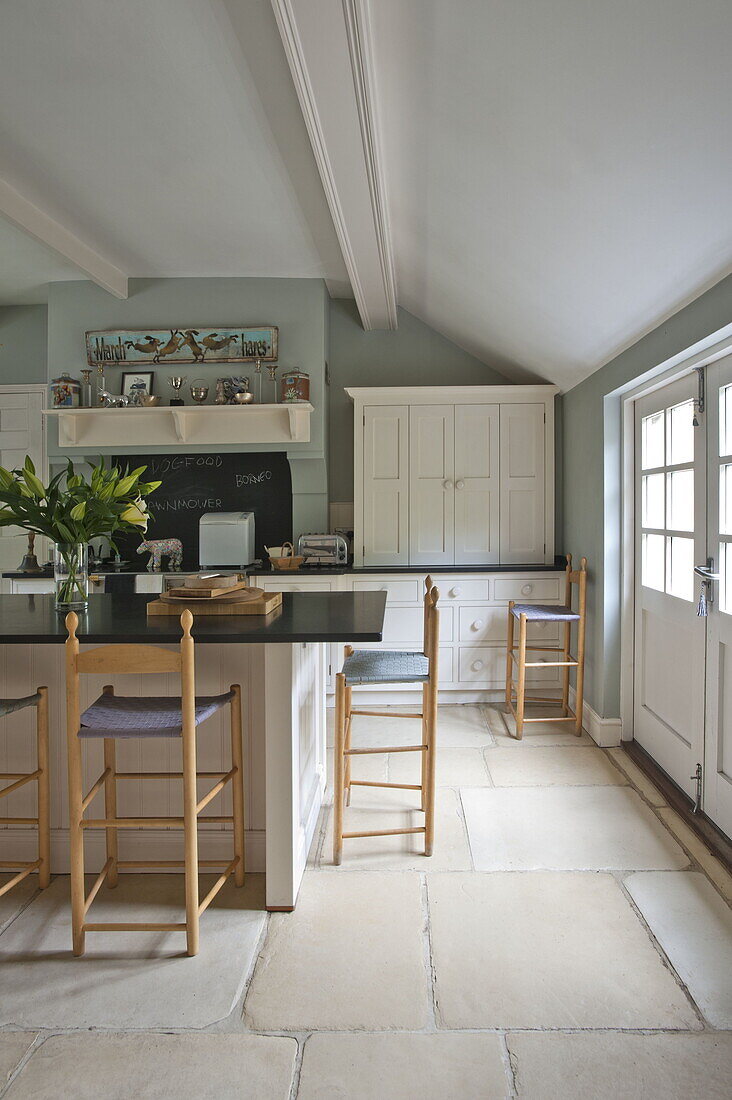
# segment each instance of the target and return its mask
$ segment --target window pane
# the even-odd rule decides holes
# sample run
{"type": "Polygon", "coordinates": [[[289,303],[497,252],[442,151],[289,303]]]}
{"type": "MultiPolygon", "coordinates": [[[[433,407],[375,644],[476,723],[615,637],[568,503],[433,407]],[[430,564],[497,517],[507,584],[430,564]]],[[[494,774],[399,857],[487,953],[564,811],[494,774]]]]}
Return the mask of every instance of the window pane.
{"type": "Polygon", "coordinates": [[[719,606],[721,611],[728,614],[732,614],[732,544],[722,542],[719,547],[719,571],[720,575],[719,590],[719,606]]]}
{"type": "Polygon", "coordinates": [[[642,534],[642,585],[660,591],[664,591],[664,536],[655,534],[642,534]]]}
{"type": "Polygon", "coordinates": [[[721,534],[732,534],[732,465],[722,465],[720,468],[720,482],[719,521],[721,534]]]}
{"type": "Polygon", "coordinates": [[[642,476],[642,527],[664,528],[664,474],[660,473],[642,476]]]}
{"type": "Polygon", "coordinates": [[[664,465],[664,412],[657,412],[642,419],[642,469],[660,467],[664,465]]]}
{"type": "Polygon", "coordinates": [[[666,527],[675,530],[694,531],[694,474],[692,470],[671,472],[667,477],[667,518],[666,527]]]}
{"type": "Polygon", "coordinates": [[[674,464],[693,461],[694,455],[693,401],[690,400],[668,410],[667,463],[674,464]]]}
{"type": "Polygon", "coordinates": [[[727,455],[732,453],[732,385],[727,385],[720,388],[719,412],[720,420],[719,443],[719,451],[720,455],[727,455]]]}
{"type": "Polygon", "coordinates": [[[694,600],[694,579],[693,568],[694,540],[690,538],[670,537],[667,540],[667,568],[666,591],[673,596],[690,601],[694,600]]]}

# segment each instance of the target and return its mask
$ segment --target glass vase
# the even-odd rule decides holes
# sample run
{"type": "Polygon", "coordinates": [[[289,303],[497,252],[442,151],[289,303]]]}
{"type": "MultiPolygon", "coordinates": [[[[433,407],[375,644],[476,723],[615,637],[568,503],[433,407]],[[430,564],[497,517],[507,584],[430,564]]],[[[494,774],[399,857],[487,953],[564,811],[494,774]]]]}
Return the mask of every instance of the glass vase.
{"type": "Polygon", "coordinates": [[[69,544],[65,543],[55,543],[53,552],[55,602],[57,611],[84,610],[88,605],[89,584],[88,567],[88,546],[84,543],[69,544]]]}

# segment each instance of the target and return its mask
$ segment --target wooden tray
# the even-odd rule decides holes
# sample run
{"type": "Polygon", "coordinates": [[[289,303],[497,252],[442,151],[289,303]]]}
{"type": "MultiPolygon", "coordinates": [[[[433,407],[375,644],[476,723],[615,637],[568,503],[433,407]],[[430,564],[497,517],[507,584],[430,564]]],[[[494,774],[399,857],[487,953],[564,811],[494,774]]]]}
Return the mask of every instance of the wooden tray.
{"type": "Polygon", "coordinates": [[[233,593],[243,594],[242,590],[246,589],[255,594],[253,598],[261,594],[263,590],[258,588],[248,587],[246,581],[237,581],[232,584],[224,587],[206,588],[195,586],[187,586],[172,588],[165,593],[165,597],[171,597],[175,599],[194,600],[208,600],[226,597],[233,593]]]}
{"type": "Polygon", "coordinates": [[[191,590],[219,590],[228,589],[242,583],[241,577],[236,574],[222,574],[205,576],[201,574],[195,574],[185,577],[182,587],[191,590]]]}
{"type": "Polygon", "coordinates": [[[254,598],[246,599],[239,591],[228,596],[222,596],[215,599],[185,599],[162,596],[148,603],[147,608],[147,616],[164,615],[180,615],[187,607],[195,616],[204,615],[259,615],[263,616],[269,614],[282,604],[282,593],[259,590],[260,594],[254,598]]]}

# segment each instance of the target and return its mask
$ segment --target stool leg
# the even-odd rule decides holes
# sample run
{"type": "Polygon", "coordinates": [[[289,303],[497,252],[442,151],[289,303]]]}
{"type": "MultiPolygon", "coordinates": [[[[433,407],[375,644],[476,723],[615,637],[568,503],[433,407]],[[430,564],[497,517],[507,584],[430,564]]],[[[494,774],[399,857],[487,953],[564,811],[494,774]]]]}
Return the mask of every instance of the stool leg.
{"type": "Polygon", "coordinates": [[[234,871],[234,879],[236,886],[243,886],[245,879],[245,826],[244,803],[244,780],[241,707],[241,689],[239,684],[231,685],[231,689],[234,694],[231,703],[231,752],[232,766],[237,767],[237,774],[232,778],[233,796],[233,814],[234,854],[240,859],[234,871]]]}
{"type": "Polygon", "coordinates": [[[195,956],[199,949],[199,913],[198,858],[196,764],[195,727],[186,731],[184,727],[183,748],[183,790],[184,812],[186,918],[187,955],[195,956]]]}
{"type": "MultiPolygon", "coordinates": [[[[427,807],[428,766],[428,755],[426,751],[421,751],[421,774],[420,807],[421,811],[425,812],[427,807]]],[[[429,744],[428,698],[427,685],[425,682],[422,688],[422,711],[421,730],[422,744],[429,744]]]]}
{"type": "Polygon", "coordinates": [[[519,623],[518,664],[517,691],[516,712],[516,739],[522,739],[524,718],[525,698],[526,658],[527,624],[526,615],[521,613],[519,623]]]}
{"type": "Polygon", "coordinates": [[[37,691],[40,697],[37,706],[37,767],[40,773],[38,781],[38,857],[40,861],[39,872],[39,885],[43,890],[50,885],[50,790],[49,767],[48,691],[47,687],[39,687],[37,691]]]}
{"type": "MultiPolygon", "coordinates": [[[[569,716],[569,701],[570,669],[567,665],[563,671],[562,709],[562,713],[565,717],[569,716]]],[[[571,648],[571,623],[565,623],[564,634],[564,647],[563,658],[566,663],[570,660],[571,648]]]]}
{"type": "Polygon", "coordinates": [[[436,674],[425,685],[424,701],[426,705],[423,711],[427,716],[426,728],[427,738],[426,743],[429,747],[423,754],[425,765],[425,856],[433,855],[434,837],[436,739],[438,690],[436,674]]]}
{"type": "Polygon", "coordinates": [[[84,955],[85,945],[85,935],[83,931],[85,900],[84,865],[84,847],[83,830],[81,826],[82,814],[82,755],[80,741],[73,726],[69,726],[67,744],[68,760],[69,811],[70,870],[71,886],[73,955],[78,956],[84,955]]]}
{"type": "Polygon", "coordinates": [[[576,687],[575,712],[575,732],[577,736],[582,736],[584,664],[585,660],[585,620],[583,612],[578,625],[578,637],[576,687]]]}
{"type": "Polygon", "coordinates": [[[511,701],[511,685],[513,669],[513,664],[512,655],[514,640],[514,617],[512,611],[514,605],[514,601],[510,601],[508,607],[507,642],[506,677],[505,701],[507,706],[510,707],[511,701]]]}
{"type": "MultiPolygon", "coordinates": [[[[352,722],[351,718],[352,700],[352,687],[347,685],[345,689],[344,717],[345,729],[344,748],[350,751],[352,739],[352,722]]],[[[344,767],[344,785],[346,792],[346,806],[350,806],[351,798],[351,757],[346,755],[344,767]]],[[[344,659],[353,655],[353,647],[347,644],[344,648],[344,659]]]]}
{"type": "MultiPolygon", "coordinates": [[[[104,747],[104,768],[110,770],[111,774],[105,780],[104,788],[105,794],[105,815],[109,820],[117,817],[116,759],[116,746],[113,738],[105,738],[103,743],[104,747]]],[[[118,832],[116,827],[108,827],[105,831],[107,858],[112,860],[106,882],[109,889],[118,886],[118,832]]]]}
{"type": "Polygon", "coordinates": [[[344,769],[346,685],[344,673],[338,673],[336,677],[335,710],[334,769],[333,843],[333,861],[335,865],[340,865],[342,859],[344,784],[344,769]]]}

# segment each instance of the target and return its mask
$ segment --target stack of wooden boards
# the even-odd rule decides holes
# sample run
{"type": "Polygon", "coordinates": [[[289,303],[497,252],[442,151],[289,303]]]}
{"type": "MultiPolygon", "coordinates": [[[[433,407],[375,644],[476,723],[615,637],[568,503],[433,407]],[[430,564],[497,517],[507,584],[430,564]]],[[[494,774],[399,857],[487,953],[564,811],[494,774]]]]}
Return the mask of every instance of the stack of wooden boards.
{"type": "Polygon", "coordinates": [[[245,580],[240,580],[237,575],[203,574],[185,577],[180,587],[172,588],[156,599],[147,604],[147,615],[179,615],[186,607],[195,615],[267,615],[282,604],[282,592],[266,592],[262,589],[248,586],[245,580]]]}

